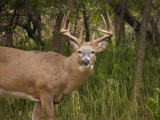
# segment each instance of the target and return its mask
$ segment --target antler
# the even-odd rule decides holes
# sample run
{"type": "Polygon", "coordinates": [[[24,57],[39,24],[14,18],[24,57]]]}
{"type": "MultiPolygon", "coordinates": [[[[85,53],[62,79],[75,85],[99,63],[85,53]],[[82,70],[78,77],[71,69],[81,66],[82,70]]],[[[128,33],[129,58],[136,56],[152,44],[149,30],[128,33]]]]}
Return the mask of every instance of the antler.
{"type": "Polygon", "coordinates": [[[65,36],[76,42],[78,45],[79,47],[82,43],[82,31],[81,29],[80,36],[81,37],[77,38],[75,37],[70,34],[70,24],[69,22],[68,29],[66,29],[66,22],[70,13],[70,10],[67,14],[66,16],[65,14],[62,20],[61,26],[60,33],[65,36]]]}
{"type": "Polygon", "coordinates": [[[109,31],[107,31],[107,25],[104,18],[102,14],[101,15],[103,19],[104,25],[104,26],[106,30],[103,30],[98,28],[98,30],[104,33],[106,34],[102,37],[98,38],[95,40],[94,39],[94,34],[93,32],[92,40],[92,44],[95,44],[99,42],[104,40],[113,36],[112,28],[111,21],[107,12],[107,16],[109,24],[109,31]]]}

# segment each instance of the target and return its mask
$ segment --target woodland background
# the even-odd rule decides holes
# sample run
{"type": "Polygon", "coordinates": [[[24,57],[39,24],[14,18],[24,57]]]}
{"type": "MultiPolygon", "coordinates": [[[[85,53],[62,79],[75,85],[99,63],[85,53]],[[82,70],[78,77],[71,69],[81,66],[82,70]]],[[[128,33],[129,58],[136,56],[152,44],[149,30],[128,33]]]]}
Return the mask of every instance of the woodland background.
{"type": "MultiPolygon", "coordinates": [[[[84,85],[65,98],[60,104],[55,106],[55,112],[57,120],[160,120],[160,0],[0,0],[0,45],[26,50],[55,51],[69,57],[73,51],[67,39],[59,34],[62,19],[64,14],[71,10],[69,21],[71,24],[71,33],[78,37],[81,29],[84,31],[84,41],[88,41],[95,30],[97,38],[104,35],[98,31],[97,28],[103,28],[103,23],[100,14],[107,18],[107,11],[112,21],[114,35],[111,39],[107,40],[109,44],[105,51],[97,54],[97,60],[93,72],[88,81],[86,81],[84,85]]],[[[34,102],[26,100],[19,100],[0,98],[0,120],[29,120],[31,119],[34,102]]],[[[47,119],[43,115],[43,120],[47,119]]]]}

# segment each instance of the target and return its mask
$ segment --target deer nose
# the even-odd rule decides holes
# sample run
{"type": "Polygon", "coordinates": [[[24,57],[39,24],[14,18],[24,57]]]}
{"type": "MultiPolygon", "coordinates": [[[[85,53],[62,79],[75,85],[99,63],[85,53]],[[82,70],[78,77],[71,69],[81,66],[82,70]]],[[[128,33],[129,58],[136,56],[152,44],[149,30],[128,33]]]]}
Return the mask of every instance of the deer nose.
{"type": "Polygon", "coordinates": [[[86,66],[88,66],[90,64],[90,60],[88,58],[84,58],[82,61],[82,63],[86,66]]]}

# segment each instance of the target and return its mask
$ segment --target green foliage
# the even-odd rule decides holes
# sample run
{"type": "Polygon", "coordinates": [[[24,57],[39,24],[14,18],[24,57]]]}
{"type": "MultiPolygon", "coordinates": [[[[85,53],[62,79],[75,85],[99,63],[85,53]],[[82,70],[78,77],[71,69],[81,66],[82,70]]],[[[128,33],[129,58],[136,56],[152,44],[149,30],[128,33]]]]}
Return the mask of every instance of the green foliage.
{"type": "Polygon", "coordinates": [[[31,119],[32,115],[32,113],[31,109],[33,109],[33,102],[24,100],[22,100],[8,99],[0,98],[0,120],[26,120],[31,119]]]}
{"type": "Polygon", "coordinates": [[[148,100],[149,104],[149,107],[152,111],[155,118],[155,119],[159,120],[157,119],[160,119],[160,88],[155,88],[155,92],[154,93],[152,98],[151,96],[148,100]]]}

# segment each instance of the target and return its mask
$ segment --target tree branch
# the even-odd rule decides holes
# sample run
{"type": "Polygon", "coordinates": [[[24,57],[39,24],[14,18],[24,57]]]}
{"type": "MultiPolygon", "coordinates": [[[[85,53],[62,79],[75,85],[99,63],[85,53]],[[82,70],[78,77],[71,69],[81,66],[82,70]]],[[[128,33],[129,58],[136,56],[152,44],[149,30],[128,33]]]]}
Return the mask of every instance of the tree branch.
{"type": "MultiPolygon", "coordinates": [[[[129,25],[133,27],[136,33],[139,33],[140,28],[141,24],[136,20],[134,16],[129,13],[128,9],[124,6],[124,19],[129,25]]],[[[108,3],[116,14],[116,15],[120,16],[120,14],[122,10],[120,6],[120,4],[116,4],[112,2],[108,2],[108,3]]],[[[152,39],[153,38],[153,34],[149,31],[147,29],[147,34],[148,38],[152,39]]]]}

